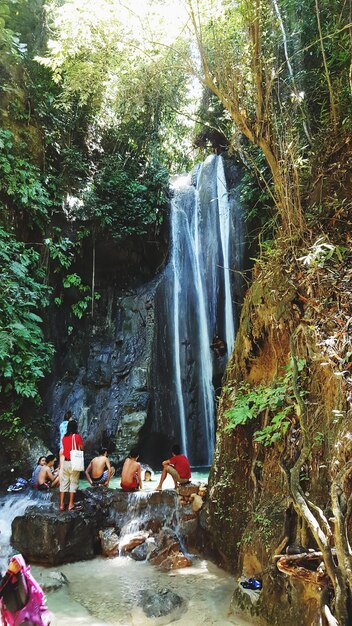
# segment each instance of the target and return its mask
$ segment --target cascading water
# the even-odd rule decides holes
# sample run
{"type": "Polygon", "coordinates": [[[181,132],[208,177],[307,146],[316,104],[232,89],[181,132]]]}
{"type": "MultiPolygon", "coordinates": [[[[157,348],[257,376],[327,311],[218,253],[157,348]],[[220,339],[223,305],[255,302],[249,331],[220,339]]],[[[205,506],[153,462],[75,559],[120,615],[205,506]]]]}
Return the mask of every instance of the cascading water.
{"type": "Polygon", "coordinates": [[[168,455],[171,443],[178,441],[193,465],[209,465],[212,460],[215,431],[215,394],[214,383],[218,385],[234,343],[237,311],[233,303],[235,276],[232,270],[242,271],[243,267],[243,239],[239,240],[243,233],[243,217],[233,195],[229,197],[226,183],[223,157],[212,155],[197,170],[196,185],[192,185],[189,177],[176,177],[172,185],[173,195],[171,209],[171,248],[169,261],[165,269],[156,294],[156,320],[155,347],[153,361],[153,400],[150,448],[154,448],[154,458],[159,454],[168,455]],[[210,348],[217,335],[223,343],[225,355],[219,355],[210,348]],[[241,249],[235,249],[235,237],[241,249]]]}
{"type": "Polygon", "coordinates": [[[223,275],[225,295],[224,309],[225,321],[225,338],[229,355],[232,351],[234,342],[234,315],[231,290],[230,267],[231,260],[230,253],[231,215],[230,217],[230,204],[228,200],[228,193],[226,184],[223,160],[219,158],[217,164],[217,176],[218,196],[219,218],[220,232],[223,261],[223,275]]]}
{"type": "Polygon", "coordinates": [[[13,552],[10,542],[11,536],[11,526],[12,522],[15,517],[23,515],[28,507],[32,505],[48,506],[50,504],[50,500],[46,498],[44,493],[38,493],[31,490],[29,492],[18,494],[2,496],[0,498],[0,571],[6,570],[9,557],[13,552]]]}
{"type": "Polygon", "coordinates": [[[185,553],[186,549],[179,529],[180,504],[178,495],[175,493],[168,494],[168,502],[164,504],[153,502],[154,497],[153,492],[138,492],[128,494],[128,504],[123,524],[120,531],[119,546],[119,552],[120,556],[124,554],[125,545],[129,544],[131,539],[146,531],[152,518],[154,522],[159,522],[164,530],[167,528],[173,531],[185,553]],[[151,508],[153,512],[151,517],[151,508]]]}

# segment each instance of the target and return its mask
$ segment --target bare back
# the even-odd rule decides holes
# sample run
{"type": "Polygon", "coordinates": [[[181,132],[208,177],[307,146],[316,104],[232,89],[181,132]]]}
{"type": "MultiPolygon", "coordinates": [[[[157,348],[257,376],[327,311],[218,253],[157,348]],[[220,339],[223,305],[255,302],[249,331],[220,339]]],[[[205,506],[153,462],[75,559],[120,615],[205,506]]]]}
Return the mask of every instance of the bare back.
{"type": "Polygon", "coordinates": [[[121,476],[121,482],[126,483],[132,483],[137,473],[139,483],[141,486],[141,472],[140,463],[135,460],[136,459],[131,458],[127,458],[124,463],[121,476]]]}
{"type": "Polygon", "coordinates": [[[52,482],[54,479],[51,468],[49,466],[45,465],[41,468],[41,469],[38,476],[38,485],[42,485],[47,482],[52,482]]]}
{"type": "Polygon", "coordinates": [[[98,478],[102,475],[106,468],[110,470],[110,463],[108,458],[104,455],[100,455],[92,459],[91,464],[91,469],[90,473],[92,478],[98,478]]]}

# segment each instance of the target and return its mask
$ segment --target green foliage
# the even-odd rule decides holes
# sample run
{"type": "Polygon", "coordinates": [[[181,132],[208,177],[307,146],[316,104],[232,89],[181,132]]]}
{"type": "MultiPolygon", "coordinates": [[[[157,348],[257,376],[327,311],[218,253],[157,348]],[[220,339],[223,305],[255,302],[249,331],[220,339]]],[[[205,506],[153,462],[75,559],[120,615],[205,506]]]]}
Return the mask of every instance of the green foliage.
{"type": "Polygon", "coordinates": [[[30,162],[26,156],[27,148],[26,143],[16,141],[11,131],[0,128],[0,203],[8,221],[18,227],[26,220],[28,228],[36,226],[43,230],[48,218],[48,210],[51,205],[51,201],[43,183],[42,176],[39,168],[30,162]]]}
{"type": "Polygon", "coordinates": [[[77,210],[77,214],[84,220],[88,220],[96,232],[100,230],[107,233],[114,239],[122,239],[128,235],[145,233],[148,225],[161,220],[166,206],[168,175],[166,168],[159,163],[152,163],[136,164],[130,160],[124,163],[120,154],[106,156],[102,161],[90,186],[83,196],[83,206],[77,210]]]}
{"type": "Polygon", "coordinates": [[[256,229],[261,232],[261,237],[269,237],[273,235],[273,216],[275,215],[273,198],[270,194],[270,177],[267,165],[262,152],[255,146],[250,145],[244,141],[238,147],[245,167],[243,175],[241,179],[239,188],[241,204],[244,209],[247,221],[250,226],[251,230],[256,229]]]}
{"type": "MultiPolygon", "coordinates": [[[[79,295],[79,299],[71,305],[71,309],[74,315],[79,319],[81,319],[87,311],[92,302],[92,296],[86,293],[91,289],[86,285],[84,285],[80,276],[75,273],[66,275],[63,280],[63,286],[67,289],[71,288],[75,288],[79,295]]],[[[59,298],[55,298],[55,303],[58,307],[62,304],[62,300],[59,298]]],[[[101,297],[99,293],[95,292],[94,295],[94,301],[98,301],[101,297]]]]}
{"type": "MultiPolygon", "coordinates": [[[[270,387],[262,385],[252,387],[246,383],[241,384],[236,392],[235,406],[224,413],[228,423],[225,430],[229,431],[240,425],[245,425],[265,414],[269,417],[268,423],[254,433],[254,440],[266,446],[272,445],[283,438],[291,424],[291,418],[298,409],[295,405],[295,401],[293,389],[293,365],[292,360],[289,365],[285,367],[286,373],[274,381],[270,387]]],[[[304,359],[297,359],[298,370],[302,371],[306,363],[304,359]]]]}
{"type": "Polygon", "coordinates": [[[51,260],[58,262],[54,268],[54,272],[57,273],[62,268],[69,268],[74,258],[74,243],[67,237],[63,237],[59,236],[58,240],[56,242],[52,237],[44,239],[44,244],[47,248],[51,260]]]}
{"type": "Polygon", "coordinates": [[[227,149],[232,132],[232,125],[230,117],[228,113],[219,101],[209,89],[204,88],[200,105],[197,112],[197,116],[198,120],[195,125],[194,132],[193,146],[202,150],[202,155],[219,150],[227,149]]]}
{"type": "MultiPolygon", "coordinates": [[[[44,340],[41,328],[42,320],[36,311],[47,305],[50,292],[49,288],[43,284],[44,275],[39,266],[39,255],[33,248],[27,247],[15,239],[12,233],[6,231],[0,227],[0,272],[2,288],[0,294],[0,389],[4,404],[15,400],[11,411],[17,410],[20,406],[18,400],[26,398],[39,399],[38,384],[50,367],[53,350],[52,345],[44,340]]],[[[8,427],[12,435],[19,427],[18,415],[12,414],[16,420],[8,427]]],[[[7,411],[2,419],[8,424],[11,412],[7,411]]]]}
{"type": "Polygon", "coordinates": [[[24,434],[26,433],[26,429],[20,416],[16,414],[16,407],[19,408],[19,403],[13,403],[12,410],[0,413],[0,431],[3,438],[9,439],[13,439],[17,435],[22,433],[24,434]]]}
{"type": "Polygon", "coordinates": [[[106,132],[113,129],[116,143],[110,153],[121,155],[144,162],[168,161],[170,166],[176,159],[186,165],[185,154],[187,150],[185,139],[192,132],[180,115],[180,109],[188,100],[184,66],[189,50],[187,43],[183,40],[170,45],[171,28],[157,19],[154,11],[147,13],[141,20],[138,11],[130,11],[125,5],[107,0],[89,0],[83,4],[77,1],[51,3],[48,15],[51,33],[47,53],[38,57],[38,61],[52,72],[53,79],[61,88],[60,102],[63,108],[69,107],[74,100],[78,111],[88,107],[92,117],[91,129],[97,148],[106,132]]]}

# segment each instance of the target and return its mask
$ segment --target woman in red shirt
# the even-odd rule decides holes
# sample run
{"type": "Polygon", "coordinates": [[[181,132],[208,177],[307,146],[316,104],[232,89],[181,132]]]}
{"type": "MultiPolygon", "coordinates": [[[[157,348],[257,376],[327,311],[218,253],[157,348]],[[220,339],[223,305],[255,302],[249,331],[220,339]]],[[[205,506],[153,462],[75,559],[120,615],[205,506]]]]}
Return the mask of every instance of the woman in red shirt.
{"type": "Polygon", "coordinates": [[[71,450],[75,448],[82,450],[84,449],[83,442],[80,434],[77,433],[78,425],[76,420],[72,420],[68,422],[66,435],[63,436],[62,441],[62,448],[60,451],[61,461],[62,459],[60,475],[60,511],[64,510],[65,493],[69,492],[69,501],[68,510],[71,511],[73,509],[79,510],[78,506],[74,507],[74,500],[78,485],[80,472],[72,469],[71,465],[70,454],[71,450]]]}

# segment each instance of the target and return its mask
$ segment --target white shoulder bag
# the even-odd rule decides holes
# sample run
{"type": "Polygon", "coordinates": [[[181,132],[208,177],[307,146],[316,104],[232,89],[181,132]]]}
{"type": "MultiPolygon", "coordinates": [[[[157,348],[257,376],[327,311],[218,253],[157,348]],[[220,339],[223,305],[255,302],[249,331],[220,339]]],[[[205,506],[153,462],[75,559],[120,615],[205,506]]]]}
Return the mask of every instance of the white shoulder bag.
{"type": "Polygon", "coordinates": [[[71,468],[76,471],[84,471],[84,455],[83,451],[78,449],[76,444],[75,435],[73,435],[72,438],[72,443],[73,447],[70,452],[71,468]]]}

